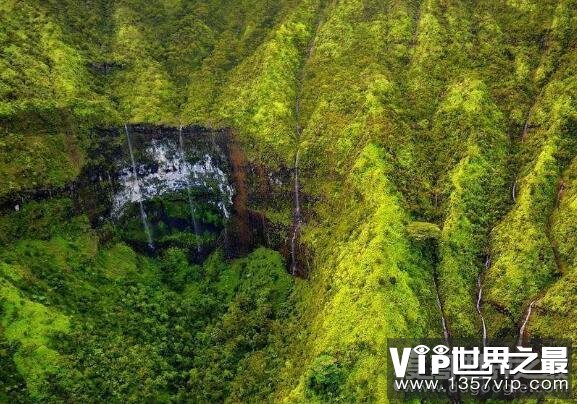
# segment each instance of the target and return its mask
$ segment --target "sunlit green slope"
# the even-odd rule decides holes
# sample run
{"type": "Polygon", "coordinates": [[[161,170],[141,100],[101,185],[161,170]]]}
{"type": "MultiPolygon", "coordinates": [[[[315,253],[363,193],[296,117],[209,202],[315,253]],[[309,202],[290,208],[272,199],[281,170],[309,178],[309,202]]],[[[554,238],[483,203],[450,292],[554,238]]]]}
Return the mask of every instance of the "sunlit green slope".
{"type": "Polygon", "coordinates": [[[70,184],[86,165],[89,129],[139,123],[233,128],[250,164],[273,176],[287,171],[283,200],[251,199],[249,209],[265,214],[284,242],[290,239],[294,185],[292,181],[297,154],[303,215],[299,238],[303,278],[292,279],[285,269],[289,255],[262,248],[239,260],[226,261],[218,250],[202,265],[189,264],[185,250],[171,247],[155,258],[142,255],[123,243],[114,227],[94,228],[67,198],[51,198],[4,210],[0,222],[0,326],[2,399],[25,402],[53,400],[186,401],[386,402],[386,337],[443,337],[437,294],[451,336],[481,338],[481,320],[475,307],[478,279],[484,287],[482,308],[490,337],[517,337],[520,323],[532,301],[534,310],[527,329],[535,337],[574,337],[577,310],[575,273],[577,144],[577,4],[574,0],[424,1],[329,0],[240,1],[218,0],[29,1],[0,3],[0,198],[4,203],[41,190],[54,193],[70,184]]]}

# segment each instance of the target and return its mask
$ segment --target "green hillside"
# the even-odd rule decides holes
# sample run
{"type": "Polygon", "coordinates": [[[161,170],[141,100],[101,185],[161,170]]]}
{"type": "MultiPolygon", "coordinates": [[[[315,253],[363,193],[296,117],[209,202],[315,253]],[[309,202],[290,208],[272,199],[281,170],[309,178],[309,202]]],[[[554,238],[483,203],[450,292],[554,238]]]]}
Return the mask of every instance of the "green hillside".
{"type": "MultiPolygon", "coordinates": [[[[490,339],[516,338],[528,307],[533,306],[526,333],[533,338],[577,339],[577,0],[147,0],[26,0],[1,0],[0,9],[0,402],[250,402],[387,402],[387,338],[443,338],[442,316],[451,337],[482,338],[482,322],[476,307],[479,280],[483,287],[482,310],[490,339]],[[129,162],[124,127],[140,164],[148,150],[137,131],[144,127],[181,137],[176,160],[185,162],[182,126],[193,133],[226,131],[235,140],[228,144],[230,182],[235,188],[233,217],[218,217],[220,206],[188,182],[175,197],[162,194],[129,209],[131,218],[119,220],[95,198],[113,199],[122,175],[112,167],[124,158],[126,178],[144,176],[129,162]],[[140,220],[150,219],[157,249],[147,252],[140,220]],[[181,225],[191,217],[204,233],[181,225]],[[101,132],[116,128],[111,142],[101,132]],[[97,180],[100,192],[86,186],[97,180]]],[[[187,136],[186,148],[197,141],[187,136]]],[[[141,164],[154,170],[154,161],[141,164]]]]}

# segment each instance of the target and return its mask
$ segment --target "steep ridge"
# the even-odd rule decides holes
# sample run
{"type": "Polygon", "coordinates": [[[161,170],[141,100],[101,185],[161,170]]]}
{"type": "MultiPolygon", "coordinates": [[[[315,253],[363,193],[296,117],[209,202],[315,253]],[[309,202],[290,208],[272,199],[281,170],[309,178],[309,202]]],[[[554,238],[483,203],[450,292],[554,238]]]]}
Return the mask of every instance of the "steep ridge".
{"type": "Polygon", "coordinates": [[[532,336],[543,338],[550,338],[573,339],[575,332],[573,317],[575,313],[573,293],[575,285],[575,223],[570,219],[575,211],[575,166],[576,162],[574,158],[571,164],[564,173],[562,181],[565,185],[559,195],[559,204],[552,217],[551,233],[555,243],[559,246],[560,261],[564,264],[559,278],[549,287],[535,304],[535,312],[526,328],[532,336]]]}
{"type": "Polygon", "coordinates": [[[328,227],[315,229],[316,249],[315,272],[311,273],[310,284],[300,284],[297,292],[307,304],[299,308],[303,312],[299,324],[308,324],[296,333],[300,343],[294,346],[292,359],[285,370],[286,377],[280,378],[289,382],[296,380],[298,384],[287,383],[287,388],[295,390],[285,392],[291,400],[336,398],[348,401],[386,398],[385,368],[387,359],[381,354],[385,349],[387,337],[443,335],[434,296],[432,270],[425,257],[413,248],[404,231],[409,216],[400,207],[399,196],[385,178],[386,165],[383,161],[383,154],[376,145],[368,145],[357,159],[351,175],[346,182],[350,196],[337,202],[353,221],[334,220],[328,227]],[[360,391],[356,386],[367,384],[367,388],[360,391]],[[367,248],[371,254],[363,253],[367,248]]]}
{"type": "Polygon", "coordinates": [[[506,159],[508,144],[501,113],[489,97],[487,89],[483,83],[476,80],[466,79],[451,88],[437,111],[433,133],[440,148],[451,151],[453,155],[441,154],[439,159],[448,170],[447,177],[440,180],[446,184],[442,194],[447,195],[446,212],[439,244],[439,256],[440,292],[444,299],[444,308],[450,328],[454,334],[463,337],[473,337],[478,335],[481,325],[475,312],[474,298],[477,278],[483,267],[489,231],[503,209],[506,198],[506,159]],[[452,139],[459,139],[463,142],[461,151],[450,147],[452,139]],[[448,132],[451,136],[441,135],[448,132]]]}
{"type": "MultiPolygon", "coordinates": [[[[513,208],[495,229],[492,248],[494,260],[487,277],[488,290],[486,295],[496,309],[503,310],[510,316],[508,320],[517,323],[525,302],[534,297],[559,275],[555,258],[555,254],[548,235],[549,217],[555,206],[559,187],[560,176],[575,152],[575,142],[571,136],[572,130],[574,94],[570,83],[572,75],[567,77],[563,72],[573,70],[569,65],[561,65],[546,87],[540,102],[536,106],[534,128],[529,133],[524,143],[523,158],[526,162],[521,171],[517,201],[513,208]]],[[[494,312],[500,327],[493,332],[503,333],[508,321],[494,312]]]]}
{"type": "Polygon", "coordinates": [[[401,113],[392,108],[401,98],[390,71],[399,69],[407,55],[402,43],[411,41],[410,10],[400,3],[367,5],[367,10],[354,1],[329,4],[315,43],[315,50],[308,61],[301,103],[302,130],[301,139],[301,174],[304,192],[319,201],[307,207],[315,211],[302,234],[302,241],[315,252],[309,281],[298,285],[299,301],[308,302],[299,306],[300,318],[292,359],[284,372],[281,396],[288,395],[289,400],[381,400],[387,395],[384,374],[379,371],[387,366],[382,355],[386,337],[402,336],[404,330],[415,335],[442,335],[441,323],[435,302],[431,267],[419,251],[413,251],[404,229],[409,219],[399,194],[388,179],[396,169],[390,155],[410,149],[409,137],[402,132],[403,122],[392,122],[401,113]],[[418,308],[427,316],[419,319],[408,315],[418,308]],[[368,388],[359,390],[353,386],[366,383],[368,388]],[[380,32],[389,33],[383,44],[380,32]],[[349,89],[345,98],[340,92],[343,87],[349,89]]]}
{"type": "MultiPolygon", "coordinates": [[[[386,401],[385,343],[387,337],[471,337],[487,339],[573,336],[574,332],[574,184],[577,123],[575,97],[577,3],[573,0],[465,1],[247,1],[88,1],[27,1],[0,4],[0,197],[3,211],[0,220],[0,297],[2,330],[0,357],[7,366],[0,377],[16,386],[5,398],[134,400],[251,401],[386,401]],[[174,214],[184,223],[176,238],[163,225],[171,221],[156,215],[153,234],[165,235],[155,257],[136,251],[144,239],[139,215],[118,226],[103,221],[88,194],[75,203],[71,186],[95,161],[87,147],[93,127],[121,127],[124,123],[229,128],[237,140],[234,181],[242,182],[233,208],[242,221],[226,229],[233,262],[217,251],[198,265],[190,263],[199,245],[195,211],[185,193],[174,214]],[[415,240],[408,229],[415,220],[440,232],[432,243],[415,240]],[[292,279],[288,273],[299,259],[307,260],[307,279],[292,279]],[[242,246],[260,244],[278,249],[282,254],[261,248],[249,255],[242,246]],[[251,232],[264,236],[242,243],[251,232]],[[93,377],[88,385],[82,375],[93,377]]],[[[114,196],[114,178],[101,177],[102,200],[114,196]]],[[[218,209],[204,211],[203,219],[221,225],[218,209]]],[[[175,162],[185,160],[182,144],[175,162]]]]}

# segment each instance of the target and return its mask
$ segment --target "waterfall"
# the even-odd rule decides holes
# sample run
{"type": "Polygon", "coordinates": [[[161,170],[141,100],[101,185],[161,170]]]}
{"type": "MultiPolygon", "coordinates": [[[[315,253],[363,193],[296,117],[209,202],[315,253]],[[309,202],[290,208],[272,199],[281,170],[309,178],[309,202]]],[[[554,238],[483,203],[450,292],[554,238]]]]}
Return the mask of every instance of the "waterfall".
{"type": "Polygon", "coordinates": [[[148,245],[151,250],[154,250],[154,246],[151,233],[147,219],[147,216],[144,209],[143,200],[138,180],[137,172],[133,152],[131,141],[127,125],[125,124],[124,126],[128,144],[131,161],[134,180],[134,186],[132,189],[137,193],[140,210],[141,219],[146,236],[148,245]]]}
{"type": "MultiPolygon", "coordinates": [[[[195,213],[195,209],[193,204],[193,200],[191,192],[191,187],[189,175],[185,176],[186,183],[186,187],[190,212],[191,217],[194,231],[196,238],[196,242],[197,252],[201,253],[201,247],[198,238],[200,235],[198,224],[196,220],[195,213]]],[[[184,144],[182,133],[182,124],[179,127],[179,139],[181,163],[179,169],[180,171],[186,162],[184,144]]]]}
{"type": "MultiPolygon", "coordinates": [[[[483,272],[480,272],[477,278],[478,296],[477,294],[476,308],[481,320],[482,324],[483,340],[482,338],[483,346],[486,346],[487,340],[487,329],[485,320],[481,310],[482,292],[483,294],[482,280],[483,272]]],[[[490,264],[490,259],[488,255],[485,262],[485,272],[489,268],[490,264]]]]}
{"type": "Polygon", "coordinates": [[[522,134],[522,139],[524,139],[525,138],[528,131],[529,119],[530,118],[528,115],[526,122],[525,122],[522,134]]]}
{"type": "Polygon", "coordinates": [[[536,301],[534,299],[529,305],[526,312],[523,322],[519,330],[519,334],[517,346],[522,346],[526,327],[530,319],[533,307],[536,301]]]}
{"type": "Polygon", "coordinates": [[[291,239],[291,253],[292,265],[291,272],[293,276],[295,275],[297,270],[296,259],[296,245],[298,234],[301,224],[300,200],[299,189],[299,159],[300,149],[298,149],[295,157],[294,172],[294,214],[293,233],[291,239]]]}
{"type": "Polygon", "coordinates": [[[448,329],[447,324],[442,306],[439,294],[438,284],[437,283],[436,276],[433,276],[433,279],[436,296],[436,300],[440,313],[441,317],[441,321],[443,332],[444,338],[447,345],[448,346],[450,345],[449,341],[450,335],[448,329]]]}
{"type": "Polygon", "coordinates": [[[301,67],[298,82],[298,87],[295,100],[295,139],[297,142],[297,149],[294,166],[294,206],[293,229],[293,233],[291,239],[291,257],[292,263],[291,272],[294,277],[297,271],[296,254],[296,245],[301,225],[301,221],[299,179],[299,168],[300,146],[301,133],[300,116],[300,103],[306,69],[306,63],[311,57],[315,48],[314,38],[316,38],[323,21],[323,19],[320,15],[316,25],[315,35],[311,39],[308,45],[307,56],[301,67]]]}
{"type": "MultiPolygon", "coordinates": [[[[227,222],[230,217],[230,213],[227,208],[225,187],[221,182],[219,185],[220,198],[220,202],[219,206],[220,206],[224,216],[223,238],[224,251],[228,251],[228,229],[227,222]]],[[[213,153],[216,157],[219,153],[215,140],[215,134],[211,134],[211,145],[213,153]]]]}

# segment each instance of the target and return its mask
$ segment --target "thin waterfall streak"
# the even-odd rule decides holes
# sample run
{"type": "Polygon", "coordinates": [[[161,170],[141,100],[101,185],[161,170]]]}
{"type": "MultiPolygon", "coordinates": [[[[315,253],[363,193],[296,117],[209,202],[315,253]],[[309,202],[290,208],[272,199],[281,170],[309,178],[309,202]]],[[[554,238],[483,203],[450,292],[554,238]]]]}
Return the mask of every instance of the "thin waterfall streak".
{"type": "MultiPolygon", "coordinates": [[[[201,247],[198,239],[199,235],[199,229],[197,221],[196,222],[195,211],[191,190],[191,186],[188,174],[185,178],[190,213],[196,239],[197,252],[201,253],[201,247]]],[[[182,133],[182,124],[179,127],[179,142],[180,148],[181,166],[179,169],[180,171],[186,162],[184,144],[182,133]]]]}
{"type": "Polygon", "coordinates": [[[143,226],[147,239],[148,245],[151,250],[154,250],[154,245],[149,225],[147,220],[147,216],[144,208],[142,195],[141,193],[136,167],[133,151],[131,141],[127,124],[124,125],[127,140],[132,166],[132,170],[135,184],[134,188],[137,193],[140,211],[141,219],[143,226]]]}
{"type": "Polygon", "coordinates": [[[487,338],[487,330],[485,320],[481,310],[482,290],[483,292],[481,281],[481,275],[479,275],[478,279],[477,277],[478,295],[476,307],[482,323],[482,328],[483,336],[482,340],[483,346],[486,346],[487,338]]]}
{"type": "Polygon", "coordinates": [[[480,272],[477,278],[477,287],[478,291],[476,305],[476,309],[479,315],[482,324],[482,328],[483,338],[482,337],[483,346],[486,346],[487,340],[487,329],[485,320],[481,309],[482,295],[483,292],[482,279],[485,270],[486,272],[490,266],[490,258],[491,257],[487,256],[484,266],[484,270],[480,272]]]}
{"type": "Polygon", "coordinates": [[[521,138],[522,143],[525,139],[527,135],[529,127],[529,123],[532,115],[533,109],[533,105],[529,110],[526,118],[522,133],[521,138]]]}
{"type": "Polygon", "coordinates": [[[437,281],[435,277],[433,277],[434,286],[435,288],[436,300],[440,313],[441,317],[441,321],[443,332],[444,338],[447,345],[448,346],[450,345],[449,338],[450,340],[450,335],[448,329],[447,324],[442,306],[439,294],[439,291],[437,281]]]}
{"type": "Polygon", "coordinates": [[[296,245],[298,234],[301,224],[300,198],[299,191],[299,161],[300,149],[298,149],[295,157],[294,172],[294,218],[293,233],[291,239],[291,253],[292,265],[291,272],[293,276],[295,275],[297,270],[296,259],[296,245]]]}
{"type": "Polygon", "coordinates": [[[223,249],[225,253],[228,251],[228,244],[229,246],[228,240],[229,236],[228,235],[228,229],[226,225],[226,223],[223,230],[223,249]]]}
{"type": "Polygon", "coordinates": [[[516,202],[516,190],[517,182],[517,178],[515,178],[515,180],[513,184],[512,191],[512,198],[513,202],[516,202]]]}
{"type": "MultiPolygon", "coordinates": [[[[222,205],[222,210],[224,217],[224,225],[223,234],[224,238],[223,242],[225,252],[228,248],[228,222],[230,213],[227,210],[226,205],[226,199],[224,191],[219,187],[220,193],[220,201],[222,205]]],[[[213,133],[210,138],[211,138],[212,151],[216,157],[219,153],[215,140],[215,136],[213,133]]]]}
{"type": "Polygon", "coordinates": [[[536,301],[534,300],[529,305],[525,315],[524,320],[519,330],[518,345],[518,346],[522,346],[524,338],[525,331],[531,315],[533,307],[536,301]]]}
{"type": "MultiPolygon", "coordinates": [[[[300,115],[300,99],[302,91],[302,85],[305,75],[306,59],[303,63],[299,76],[298,83],[298,89],[295,100],[295,139],[297,143],[297,148],[294,165],[294,205],[293,228],[293,233],[291,239],[291,253],[292,265],[291,272],[294,277],[297,271],[296,256],[296,247],[298,235],[301,225],[300,199],[299,190],[299,166],[300,148],[299,144],[301,136],[300,115]]],[[[316,34],[308,45],[307,58],[309,60],[314,50],[314,40],[316,34]]],[[[316,32],[317,34],[322,21],[322,16],[317,22],[316,32]]]]}
{"type": "Polygon", "coordinates": [[[300,200],[299,179],[299,164],[300,150],[297,150],[297,153],[295,159],[295,185],[294,183],[295,191],[295,212],[298,220],[300,223],[300,200]]]}

